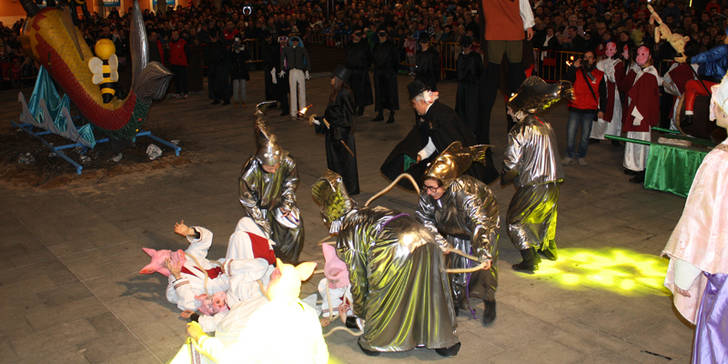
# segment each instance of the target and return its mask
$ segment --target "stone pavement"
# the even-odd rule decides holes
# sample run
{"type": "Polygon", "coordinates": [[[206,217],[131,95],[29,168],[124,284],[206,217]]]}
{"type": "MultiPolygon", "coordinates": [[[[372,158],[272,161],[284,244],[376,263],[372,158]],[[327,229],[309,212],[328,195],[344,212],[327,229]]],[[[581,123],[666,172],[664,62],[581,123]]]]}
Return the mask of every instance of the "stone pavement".
{"type": "MultiPolygon", "coordinates": [[[[175,220],[207,227],[217,234],[209,257],[223,257],[227,240],[242,212],[237,199],[237,179],[242,161],[254,150],[252,104],[262,99],[262,73],[254,72],[248,88],[249,105],[211,106],[204,92],[183,100],[170,99],[154,105],[146,128],[182,142],[184,163],[150,162],[152,169],[128,174],[102,173],[101,177],[72,177],[65,186],[50,188],[0,185],[0,199],[5,207],[0,217],[0,363],[160,363],[169,360],[185,339],[184,321],[178,317],[179,311],[164,298],[166,277],[141,275],[136,272],[149,261],[140,247],[183,249],[186,242],[172,232],[175,220]]],[[[588,167],[565,166],[567,181],[562,185],[557,235],[563,258],[543,274],[528,276],[514,273],[509,266],[521,258],[503,229],[500,238],[500,278],[497,321],[489,328],[465,316],[458,317],[458,332],[463,344],[459,356],[447,360],[425,349],[370,358],[361,353],[350,335],[339,331],[327,339],[333,363],[485,362],[490,363],[634,363],[688,362],[691,351],[692,331],[673,311],[670,297],[659,287],[666,260],[657,258],[680,214],[685,200],[670,194],[650,191],[628,182],[620,167],[622,149],[603,143],[589,146],[588,167]],[[650,281],[649,269],[657,270],[650,281]]],[[[301,258],[323,262],[319,247],[314,243],[327,234],[310,194],[310,186],[326,169],[323,139],[302,122],[280,116],[272,109],[268,120],[283,144],[297,160],[301,181],[298,198],[305,219],[306,245],[301,258]]],[[[413,124],[413,113],[406,98],[407,77],[399,77],[400,109],[395,124],[372,123],[372,106],[358,122],[356,136],[362,202],[387,184],[378,169],[382,160],[413,124]]],[[[0,94],[1,133],[12,132],[8,124],[20,111],[14,91],[0,94]]],[[[415,207],[416,195],[398,188],[376,203],[410,212],[415,207]]],[[[307,96],[321,114],[328,98],[328,77],[311,79],[307,96]]],[[[562,104],[543,116],[555,126],[562,152],[565,146],[566,107],[562,104]]],[[[495,116],[492,131],[496,160],[501,160],[505,141],[505,120],[495,116]]],[[[501,188],[497,183],[492,185],[503,217],[514,188],[501,188]]],[[[455,84],[442,83],[442,102],[454,106],[455,84]]],[[[304,295],[313,292],[319,276],[304,285],[304,295]]],[[[285,343],[271,343],[271,350],[285,349],[285,343]]],[[[501,98],[494,111],[503,109],[501,98]]]]}

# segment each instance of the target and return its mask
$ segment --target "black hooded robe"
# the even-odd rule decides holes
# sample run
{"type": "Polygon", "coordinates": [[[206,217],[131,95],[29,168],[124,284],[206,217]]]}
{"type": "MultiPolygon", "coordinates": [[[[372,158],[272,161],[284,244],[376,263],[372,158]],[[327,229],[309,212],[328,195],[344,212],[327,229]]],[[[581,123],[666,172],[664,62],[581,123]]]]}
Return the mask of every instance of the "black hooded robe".
{"type": "Polygon", "coordinates": [[[347,52],[345,65],[351,72],[349,79],[349,84],[353,92],[355,101],[357,107],[364,107],[373,104],[372,86],[369,76],[369,71],[372,56],[367,42],[362,40],[357,43],[352,43],[347,52]]]}
{"type": "Polygon", "coordinates": [[[352,130],[353,124],[353,116],[355,104],[354,97],[350,90],[343,88],[337,95],[333,103],[330,103],[325,110],[324,117],[330,126],[328,129],[323,125],[317,126],[317,131],[321,131],[325,133],[325,144],[327,160],[327,168],[342,176],[346,189],[349,195],[355,195],[360,192],[359,187],[356,153],[354,134],[352,130]],[[353,157],[342,143],[342,140],[354,154],[353,157]]]}
{"type": "Polygon", "coordinates": [[[384,109],[395,110],[399,110],[399,104],[397,82],[397,71],[399,64],[399,53],[395,45],[391,41],[387,40],[386,42],[376,44],[373,51],[373,58],[375,97],[375,111],[381,111],[384,109]]]}

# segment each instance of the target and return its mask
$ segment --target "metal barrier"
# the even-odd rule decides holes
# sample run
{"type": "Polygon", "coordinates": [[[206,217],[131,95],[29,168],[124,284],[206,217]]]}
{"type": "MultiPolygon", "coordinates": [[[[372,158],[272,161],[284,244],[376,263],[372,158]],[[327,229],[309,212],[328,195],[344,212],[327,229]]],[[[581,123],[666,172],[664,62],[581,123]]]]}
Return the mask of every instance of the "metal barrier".
{"type": "Polygon", "coordinates": [[[565,51],[553,50],[543,50],[534,48],[534,71],[547,82],[555,82],[564,79],[564,77],[568,68],[567,61],[572,62],[582,56],[584,52],[565,51]]]}

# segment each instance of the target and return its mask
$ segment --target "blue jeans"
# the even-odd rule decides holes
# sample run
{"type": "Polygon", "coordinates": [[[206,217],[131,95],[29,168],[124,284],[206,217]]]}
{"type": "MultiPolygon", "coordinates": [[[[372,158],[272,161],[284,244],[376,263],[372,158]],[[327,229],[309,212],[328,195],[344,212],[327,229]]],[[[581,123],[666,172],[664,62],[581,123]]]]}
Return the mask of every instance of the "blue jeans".
{"type": "Polygon", "coordinates": [[[589,138],[596,110],[586,110],[570,109],[567,127],[567,156],[576,159],[585,157],[587,152],[589,138]],[[581,136],[579,140],[579,146],[577,151],[575,143],[577,130],[581,125],[581,136]]]}

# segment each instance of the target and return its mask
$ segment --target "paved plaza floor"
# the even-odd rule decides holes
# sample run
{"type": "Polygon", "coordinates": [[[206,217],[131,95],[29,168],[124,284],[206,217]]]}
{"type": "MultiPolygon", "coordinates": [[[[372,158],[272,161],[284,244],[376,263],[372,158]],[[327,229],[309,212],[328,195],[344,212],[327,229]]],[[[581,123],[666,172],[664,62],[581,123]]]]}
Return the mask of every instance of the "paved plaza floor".
{"type": "MultiPolygon", "coordinates": [[[[166,278],[159,275],[139,275],[138,270],[150,260],[141,247],[184,249],[187,242],[172,232],[175,221],[207,227],[216,234],[209,257],[223,257],[229,235],[243,212],[237,199],[240,165],[254,150],[252,105],[262,100],[262,73],[254,72],[248,85],[248,105],[210,106],[205,91],[185,99],[170,99],[154,104],[145,128],[171,139],[180,139],[181,157],[167,157],[128,171],[90,171],[77,178],[69,166],[62,182],[31,185],[0,183],[0,235],[0,363],[162,363],[168,361],[185,340],[185,325],[176,307],[165,300],[166,278]]],[[[684,199],[667,193],[646,190],[629,182],[621,167],[622,149],[605,142],[589,146],[588,166],[565,166],[566,180],[561,189],[557,235],[561,258],[534,275],[516,274],[509,266],[521,260],[505,229],[501,229],[497,318],[492,327],[482,327],[479,320],[459,315],[457,332],[463,344],[458,357],[445,359],[426,349],[371,358],[362,354],[351,335],[339,331],[326,339],[333,363],[404,363],[435,362],[492,363],[643,363],[688,362],[690,355],[693,330],[676,315],[668,292],[661,287],[667,260],[658,257],[683,208],[684,199]]],[[[282,144],[296,158],[301,181],[297,194],[305,223],[306,242],[301,259],[324,262],[317,241],[327,234],[309,188],[326,169],[323,139],[302,121],[293,120],[272,109],[267,117],[282,144]]],[[[400,107],[394,124],[374,123],[372,106],[357,121],[355,138],[362,194],[355,197],[362,202],[389,183],[379,172],[380,163],[415,122],[406,94],[407,77],[399,77],[400,107]]],[[[21,112],[14,90],[0,93],[0,133],[14,133],[9,123],[21,112]]],[[[506,131],[502,99],[498,99],[491,128],[496,161],[502,160],[506,131]]],[[[376,203],[410,213],[418,200],[412,192],[397,188],[376,203]]],[[[322,113],[329,95],[327,76],[310,79],[307,94],[315,112],[322,113]]],[[[542,116],[556,128],[562,154],[565,148],[567,110],[563,104],[542,116]]],[[[514,188],[504,188],[492,183],[503,219],[514,188]]],[[[442,83],[441,94],[443,103],[454,106],[456,84],[442,83]]],[[[303,285],[304,295],[313,292],[320,276],[303,285]]],[[[271,350],[285,350],[286,343],[270,343],[271,350]]]]}

